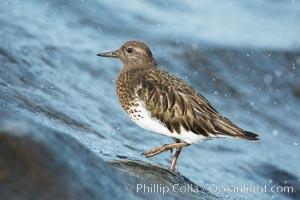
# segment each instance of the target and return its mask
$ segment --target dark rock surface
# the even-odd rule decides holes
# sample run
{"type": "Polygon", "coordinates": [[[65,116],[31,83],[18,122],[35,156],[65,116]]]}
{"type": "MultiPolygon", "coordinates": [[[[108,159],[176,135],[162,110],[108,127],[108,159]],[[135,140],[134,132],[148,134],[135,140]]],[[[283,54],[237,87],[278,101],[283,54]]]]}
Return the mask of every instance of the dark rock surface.
{"type": "Polygon", "coordinates": [[[134,180],[114,169],[104,161],[94,155],[76,140],[65,134],[46,127],[40,126],[35,123],[18,119],[6,118],[6,119],[1,118],[0,124],[0,199],[14,200],[21,199],[27,200],[42,199],[82,200],[83,199],[113,199],[132,198],[135,194],[124,191],[124,179],[129,183],[134,183],[134,180]]]}
{"type": "Polygon", "coordinates": [[[137,178],[139,182],[137,184],[127,185],[127,189],[131,190],[134,192],[139,192],[147,194],[152,189],[154,193],[158,193],[166,195],[170,194],[179,198],[184,197],[184,198],[201,199],[214,199],[218,197],[210,193],[207,189],[200,187],[182,175],[178,172],[172,172],[157,165],[152,164],[144,162],[137,160],[118,160],[109,162],[113,166],[132,177],[137,178]]]}

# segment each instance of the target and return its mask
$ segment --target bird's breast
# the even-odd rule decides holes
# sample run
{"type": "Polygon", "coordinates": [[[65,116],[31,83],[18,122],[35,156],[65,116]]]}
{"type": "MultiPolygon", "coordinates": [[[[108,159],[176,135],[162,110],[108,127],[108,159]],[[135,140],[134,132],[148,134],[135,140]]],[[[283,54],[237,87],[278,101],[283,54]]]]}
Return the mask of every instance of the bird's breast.
{"type": "Polygon", "coordinates": [[[123,109],[128,113],[131,112],[132,109],[137,106],[136,103],[137,100],[136,89],[138,86],[138,85],[137,81],[133,81],[135,80],[133,76],[129,73],[120,73],[117,79],[116,84],[116,90],[117,96],[123,109]]]}

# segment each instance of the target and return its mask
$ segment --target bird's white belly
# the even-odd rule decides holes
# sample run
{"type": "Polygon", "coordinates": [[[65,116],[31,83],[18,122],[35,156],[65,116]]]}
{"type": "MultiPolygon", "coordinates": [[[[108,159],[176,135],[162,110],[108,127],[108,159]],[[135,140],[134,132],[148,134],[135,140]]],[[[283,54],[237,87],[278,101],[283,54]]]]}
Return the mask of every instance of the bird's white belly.
{"type": "Polygon", "coordinates": [[[179,139],[189,143],[193,143],[198,142],[209,139],[210,138],[204,137],[206,136],[196,134],[190,131],[186,131],[182,126],[180,134],[174,131],[173,133],[169,131],[167,127],[159,120],[156,118],[152,117],[150,111],[146,110],[145,105],[143,101],[137,101],[138,106],[134,108],[137,111],[133,113],[129,113],[130,118],[137,124],[141,127],[147,130],[160,134],[170,137],[179,139]]]}

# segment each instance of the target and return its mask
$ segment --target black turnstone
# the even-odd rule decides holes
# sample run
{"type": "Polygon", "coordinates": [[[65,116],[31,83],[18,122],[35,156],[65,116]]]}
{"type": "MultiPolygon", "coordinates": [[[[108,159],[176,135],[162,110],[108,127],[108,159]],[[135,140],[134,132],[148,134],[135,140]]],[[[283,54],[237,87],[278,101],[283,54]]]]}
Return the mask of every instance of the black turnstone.
{"type": "Polygon", "coordinates": [[[259,140],[258,135],[240,128],[228,119],[217,112],[210,104],[207,99],[194,89],[187,83],[181,79],[159,68],[148,46],[139,41],[128,41],[121,46],[118,50],[110,52],[97,54],[98,56],[119,58],[124,65],[117,79],[116,83],[117,95],[122,106],[132,120],[143,128],[153,132],[174,138],[176,142],[172,144],[166,144],[160,147],[145,152],[142,154],[148,158],[169,150],[172,152],[173,148],[177,149],[169,169],[174,172],[177,160],[181,151],[182,147],[201,141],[221,137],[227,137],[242,138],[248,140],[255,141],[259,140]]]}

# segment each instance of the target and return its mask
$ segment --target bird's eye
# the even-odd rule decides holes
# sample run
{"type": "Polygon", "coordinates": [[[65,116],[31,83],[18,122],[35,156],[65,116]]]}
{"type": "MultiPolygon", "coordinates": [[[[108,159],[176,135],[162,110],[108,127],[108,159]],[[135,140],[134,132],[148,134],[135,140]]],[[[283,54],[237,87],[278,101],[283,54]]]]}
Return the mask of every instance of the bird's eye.
{"type": "Polygon", "coordinates": [[[128,48],[125,50],[129,53],[132,53],[133,51],[133,49],[132,48],[128,48]]]}

